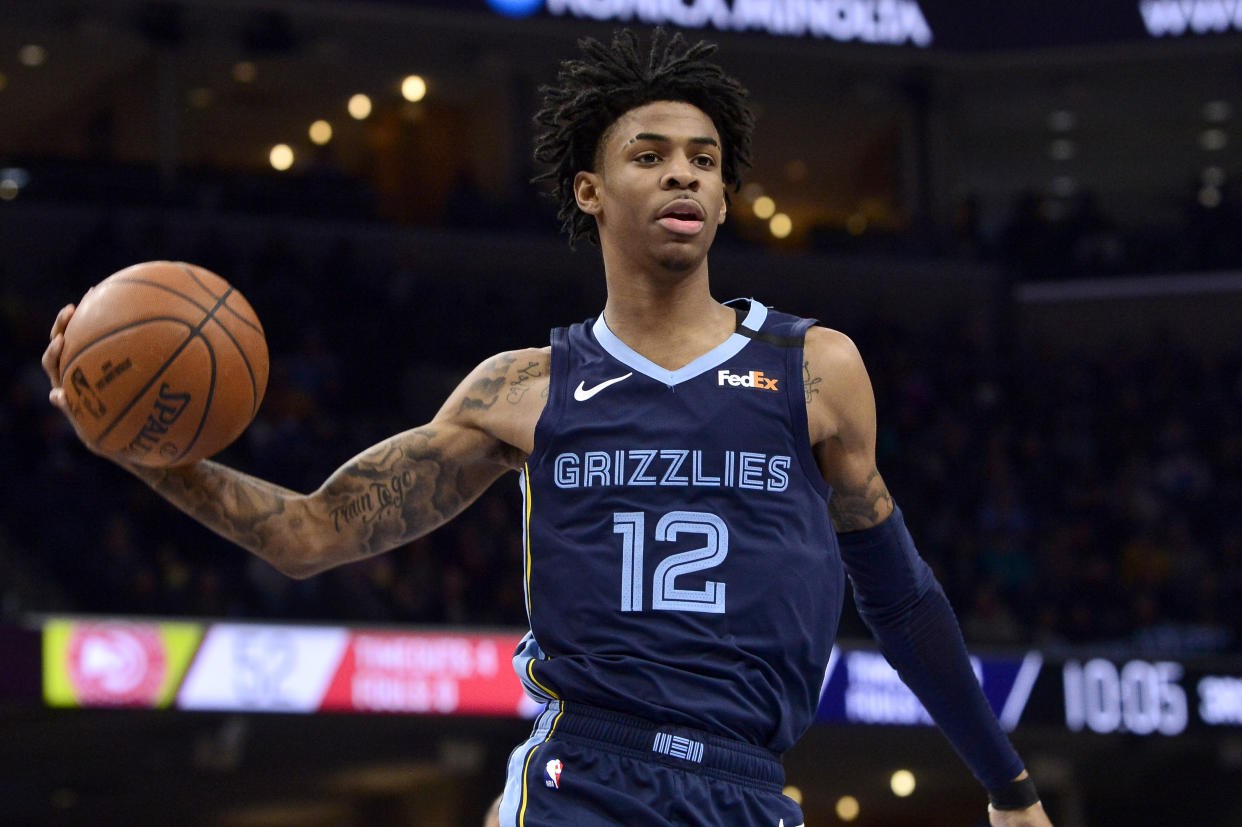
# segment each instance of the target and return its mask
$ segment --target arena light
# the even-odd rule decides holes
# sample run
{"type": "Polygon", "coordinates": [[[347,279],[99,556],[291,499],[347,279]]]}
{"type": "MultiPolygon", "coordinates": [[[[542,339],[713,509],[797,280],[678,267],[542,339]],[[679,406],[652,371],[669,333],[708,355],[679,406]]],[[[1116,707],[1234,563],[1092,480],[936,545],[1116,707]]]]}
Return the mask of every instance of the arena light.
{"type": "Polygon", "coordinates": [[[841,797],[836,803],[835,810],[838,818],[844,822],[850,822],[855,820],[858,816],[860,812],[860,806],[858,801],[854,796],[847,795],[841,797]]]}
{"type": "Polygon", "coordinates": [[[789,236],[792,231],[793,226],[791,218],[784,213],[777,213],[769,220],[769,230],[774,237],[778,239],[783,239],[789,236]]]}
{"type": "Polygon", "coordinates": [[[1206,209],[1213,209],[1219,206],[1222,200],[1222,193],[1217,187],[1211,186],[1204,186],[1198,192],[1197,200],[1200,205],[1206,209]]]}
{"type": "Polygon", "coordinates": [[[320,146],[325,145],[331,141],[333,134],[333,130],[331,125],[328,121],[320,119],[313,122],[310,126],[308,132],[310,140],[315,144],[320,146]]]}
{"type": "Polygon", "coordinates": [[[294,162],[294,153],[291,147],[283,143],[273,145],[269,153],[269,161],[272,167],[278,171],[286,171],[291,168],[294,162]]]}
{"type": "Polygon", "coordinates": [[[349,100],[347,107],[349,113],[355,120],[363,120],[369,116],[372,110],[372,101],[367,95],[360,93],[352,96],[349,100]]]}
{"type": "Polygon", "coordinates": [[[21,47],[18,52],[18,59],[21,64],[27,67],[33,68],[41,66],[46,62],[47,56],[47,51],[42,45],[36,44],[26,44],[21,47]]]}
{"type": "Polygon", "coordinates": [[[16,199],[22,190],[29,182],[29,173],[23,168],[6,168],[0,170],[0,200],[7,201],[12,201],[16,199]]]}
{"type": "Polygon", "coordinates": [[[1067,161],[1075,157],[1077,153],[1077,146],[1075,142],[1069,139],[1063,138],[1059,138],[1051,142],[1048,147],[1048,153],[1050,158],[1055,161],[1067,161]]]}
{"type": "Polygon", "coordinates": [[[792,785],[786,785],[782,791],[784,795],[792,800],[801,807],[803,801],[803,793],[799,787],[792,785]]]}
{"type": "Polygon", "coordinates": [[[1202,111],[1203,119],[1210,123],[1222,123],[1228,120],[1232,114],[1232,107],[1228,100],[1213,100],[1206,102],[1203,106],[1202,111]]]}
{"type": "Polygon", "coordinates": [[[408,102],[416,102],[420,101],[425,97],[427,90],[427,85],[424,79],[418,75],[409,75],[402,82],[401,89],[402,95],[408,102]]]}
{"type": "Polygon", "coordinates": [[[231,75],[236,82],[247,84],[251,83],[257,78],[257,66],[252,62],[247,60],[235,63],[231,71],[231,75]]]}
{"type": "Polygon", "coordinates": [[[905,798],[912,794],[916,785],[915,776],[909,770],[899,769],[894,772],[890,779],[890,788],[897,797],[905,798]]]}
{"type": "Polygon", "coordinates": [[[1228,135],[1223,129],[1217,128],[1211,128],[1202,131],[1199,136],[1198,141],[1201,148],[1207,151],[1218,151],[1224,149],[1228,143],[1228,135]]]}
{"type": "Polygon", "coordinates": [[[189,91],[187,95],[187,101],[190,106],[196,109],[205,109],[210,106],[214,98],[214,94],[211,89],[204,87],[197,87],[189,91]]]}
{"type": "Polygon", "coordinates": [[[3,91],[7,87],[8,81],[7,75],[0,71],[0,91],[3,91]]]}
{"type": "Polygon", "coordinates": [[[802,160],[795,159],[789,162],[785,165],[784,172],[787,179],[792,182],[798,182],[804,180],[808,172],[808,165],[802,160]]]}
{"type": "Polygon", "coordinates": [[[743,199],[752,204],[764,194],[763,187],[756,182],[750,182],[742,187],[740,193],[743,199]]]}
{"type": "Polygon", "coordinates": [[[0,170],[0,181],[11,181],[19,190],[25,187],[29,184],[30,178],[29,172],[26,169],[18,167],[4,168],[0,170]]]}
{"type": "Polygon", "coordinates": [[[765,220],[770,218],[776,213],[776,206],[773,199],[765,195],[761,195],[754,200],[752,207],[755,217],[765,220]]]}
{"type": "Polygon", "coordinates": [[[1055,110],[1049,114],[1047,121],[1048,129],[1053,132],[1063,133],[1071,131],[1077,126],[1077,116],[1071,110],[1055,110]]]}
{"type": "Polygon", "coordinates": [[[868,225],[868,221],[865,215],[861,213],[855,213],[846,218],[846,228],[850,235],[859,236],[863,234],[866,230],[868,225]]]}
{"type": "Polygon", "coordinates": [[[1201,173],[1201,181],[1204,186],[1215,187],[1219,188],[1224,185],[1228,175],[1222,167],[1213,165],[1203,169],[1201,173]]]}
{"type": "Polygon", "coordinates": [[[1065,175],[1054,177],[1050,184],[1050,190],[1056,197],[1065,198],[1071,196],[1077,191],[1078,187],[1076,179],[1071,176],[1065,175]]]}

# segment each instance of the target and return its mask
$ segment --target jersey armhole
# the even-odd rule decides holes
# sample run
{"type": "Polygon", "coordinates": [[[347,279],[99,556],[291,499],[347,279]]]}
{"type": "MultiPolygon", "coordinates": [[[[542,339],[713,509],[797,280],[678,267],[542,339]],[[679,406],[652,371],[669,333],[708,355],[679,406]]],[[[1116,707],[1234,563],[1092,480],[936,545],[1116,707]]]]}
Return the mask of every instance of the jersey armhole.
{"type": "Polygon", "coordinates": [[[821,473],[810,443],[809,423],[804,383],[804,348],[806,332],[815,323],[814,319],[800,319],[792,330],[802,343],[787,350],[787,374],[796,380],[786,384],[786,395],[798,458],[804,474],[818,493],[823,497],[826,505],[831,489],[821,473]]]}
{"type": "Polygon", "coordinates": [[[552,329],[549,365],[548,399],[536,423],[532,451],[527,460],[528,465],[533,466],[539,462],[543,455],[549,436],[555,433],[564,412],[566,403],[563,385],[567,378],[568,350],[568,329],[561,327],[552,329]]]}

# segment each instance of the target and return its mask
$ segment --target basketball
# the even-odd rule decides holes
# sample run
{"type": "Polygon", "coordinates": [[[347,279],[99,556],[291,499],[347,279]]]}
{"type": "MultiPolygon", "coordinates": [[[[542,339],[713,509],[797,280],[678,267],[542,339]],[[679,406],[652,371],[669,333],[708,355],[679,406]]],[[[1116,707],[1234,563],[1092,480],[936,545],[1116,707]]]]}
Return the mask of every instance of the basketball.
{"type": "Polygon", "coordinates": [[[217,453],[234,441],[254,418],[264,395],[269,371],[268,351],[262,326],[248,301],[223,278],[204,268],[181,262],[155,261],[131,265],[100,282],[82,299],[65,330],[61,362],[61,379],[73,417],[82,436],[95,450],[121,461],[155,468],[185,464],[217,453]]]}

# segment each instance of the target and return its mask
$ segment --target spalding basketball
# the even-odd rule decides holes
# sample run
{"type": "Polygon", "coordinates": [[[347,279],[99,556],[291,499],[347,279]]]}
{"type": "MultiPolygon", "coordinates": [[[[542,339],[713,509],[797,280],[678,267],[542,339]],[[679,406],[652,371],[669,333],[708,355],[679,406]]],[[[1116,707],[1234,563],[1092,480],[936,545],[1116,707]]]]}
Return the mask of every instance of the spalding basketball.
{"type": "Polygon", "coordinates": [[[215,454],[234,441],[254,418],[265,392],[269,368],[268,351],[262,326],[248,301],[221,277],[195,264],[157,261],[133,265],[101,281],[80,301],[65,331],[60,375],[73,418],[84,438],[97,450],[121,461],[154,467],[185,464],[215,454]]]}

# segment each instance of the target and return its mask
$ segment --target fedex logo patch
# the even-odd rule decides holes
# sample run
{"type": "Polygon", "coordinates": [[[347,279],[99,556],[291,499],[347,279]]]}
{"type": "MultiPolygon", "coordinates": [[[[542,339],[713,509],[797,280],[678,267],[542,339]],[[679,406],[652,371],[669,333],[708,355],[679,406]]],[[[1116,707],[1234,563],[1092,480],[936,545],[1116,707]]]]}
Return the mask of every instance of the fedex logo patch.
{"type": "Polygon", "coordinates": [[[765,390],[777,391],[778,378],[766,377],[762,371],[753,371],[743,374],[735,374],[726,369],[720,369],[718,373],[718,386],[728,385],[738,387],[744,387],[765,390]]]}

